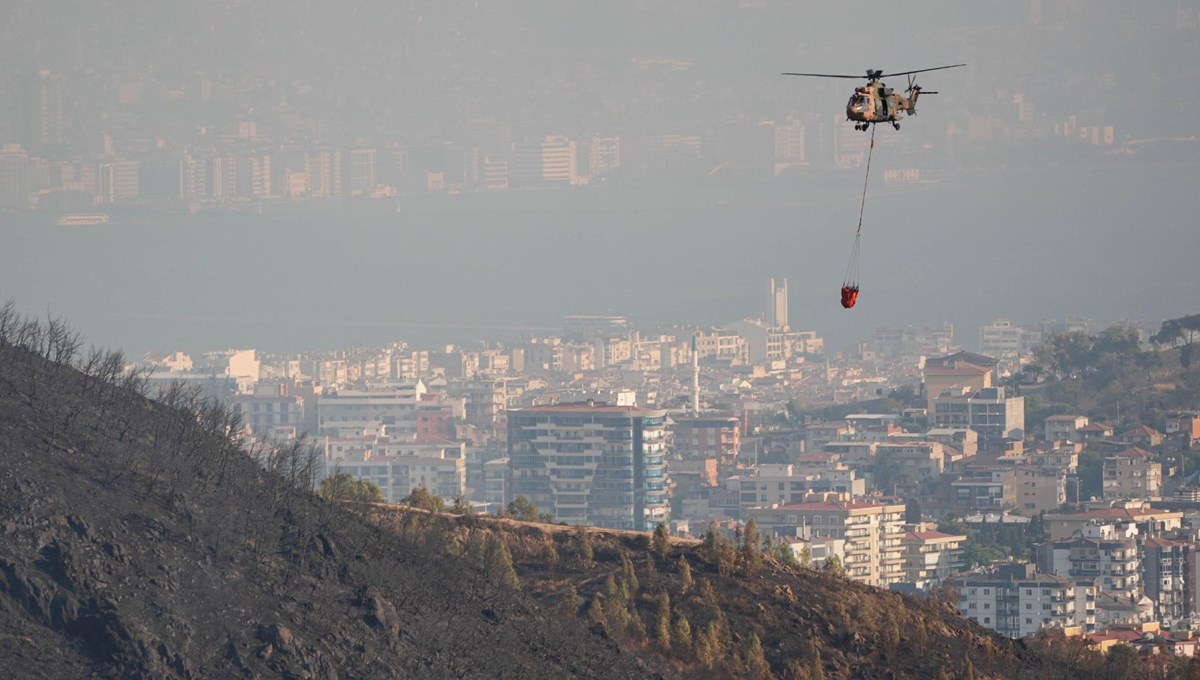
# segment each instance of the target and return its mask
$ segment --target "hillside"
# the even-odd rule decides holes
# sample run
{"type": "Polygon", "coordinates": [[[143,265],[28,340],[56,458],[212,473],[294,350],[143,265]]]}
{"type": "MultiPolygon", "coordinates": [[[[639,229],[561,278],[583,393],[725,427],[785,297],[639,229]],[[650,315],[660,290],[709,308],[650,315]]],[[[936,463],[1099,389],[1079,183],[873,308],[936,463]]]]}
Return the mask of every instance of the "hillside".
{"type": "Polygon", "coordinates": [[[1190,326],[1200,325],[1200,314],[1164,321],[1163,330],[1148,347],[1139,345],[1136,331],[1124,326],[1112,326],[1093,336],[1078,332],[1067,334],[1051,334],[1035,352],[1034,361],[1018,374],[1019,392],[1027,397],[1026,425],[1031,429],[1039,427],[1046,416],[1062,413],[1079,414],[1114,425],[1119,431],[1146,424],[1163,431],[1165,414],[1174,410],[1196,409],[1200,402],[1200,363],[1193,361],[1195,331],[1179,330],[1180,323],[1190,326]]]}
{"type": "Polygon", "coordinates": [[[337,505],[309,494],[315,459],[302,447],[258,454],[266,470],[239,448],[236,419],[185,391],[171,390],[150,402],[140,376],[123,374],[120,355],[78,352],[78,339],[59,323],[29,324],[0,307],[0,667],[14,677],[208,678],[456,677],[589,678],[700,677],[875,678],[1078,677],[1070,667],[958,618],[947,604],[921,603],[815,572],[739,557],[732,547],[673,543],[657,554],[648,536],[424,513],[392,507],[337,505]]]}
{"type": "Polygon", "coordinates": [[[224,435],[234,423],[225,411],[201,406],[194,396],[176,390],[155,403],[140,395],[138,376],[122,375],[120,355],[73,356],[74,337],[59,324],[15,324],[9,307],[0,312],[0,434],[0,667],[5,678],[254,678],[415,677],[643,678],[638,660],[580,623],[548,613],[536,602],[446,554],[423,550],[301,490],[310,480],[312,460],[298,447],[269,457],[274,473],[265,472],[224,435]],[[87,374],[47,361],[46,356],[87,366],[87,374]]]}

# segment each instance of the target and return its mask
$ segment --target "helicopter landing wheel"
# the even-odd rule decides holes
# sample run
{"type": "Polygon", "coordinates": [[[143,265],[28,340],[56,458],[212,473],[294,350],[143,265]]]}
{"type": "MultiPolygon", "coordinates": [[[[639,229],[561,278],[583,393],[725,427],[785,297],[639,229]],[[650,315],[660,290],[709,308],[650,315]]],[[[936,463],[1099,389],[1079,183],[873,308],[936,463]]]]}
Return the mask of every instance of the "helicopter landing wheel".
{"type": "Polygon", "coordinates": [[[900,124],[897,122],[892,122],[894,129],[898,131],[900,128],[900,124]]]}

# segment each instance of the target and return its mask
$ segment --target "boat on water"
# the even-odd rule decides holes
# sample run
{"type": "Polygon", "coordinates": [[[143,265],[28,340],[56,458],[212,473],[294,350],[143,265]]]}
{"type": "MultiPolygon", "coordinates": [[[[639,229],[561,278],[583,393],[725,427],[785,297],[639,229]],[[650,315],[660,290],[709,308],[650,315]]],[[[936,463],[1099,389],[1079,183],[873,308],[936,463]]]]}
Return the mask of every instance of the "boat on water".
{"type": "Polygon", "coordinates": [[[109,216],[106,214],[72,214],[63,216],[55,222],[55,226],[81,226],[103,224],[109,223],[109,216]]]}

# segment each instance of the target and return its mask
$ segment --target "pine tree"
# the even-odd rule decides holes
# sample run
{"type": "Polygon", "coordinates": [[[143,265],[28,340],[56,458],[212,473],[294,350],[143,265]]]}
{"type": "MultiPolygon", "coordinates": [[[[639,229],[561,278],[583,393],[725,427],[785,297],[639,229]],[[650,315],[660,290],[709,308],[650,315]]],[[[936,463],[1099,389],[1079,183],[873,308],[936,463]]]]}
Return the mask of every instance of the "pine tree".
{"type": "Polygon", "coordinates": [[[739,551],[739,556],[743,565],[749,573],[756,573],[762,566],[761,540],[758,533],[755,519],[751,518],[747,523],[743,535],[743,541],[739,551]]]}
{"type": "Polygon", "coordinates": [[[651,542],[651,552],[659,559],[666,559],[670,549],[669,533],[665,522],[657,524],[651,542]]]}
{"type": "Polygon", "coordinates": [[[488,562],[487,571],[501,583],[508,587],[515,588],[519,585],[519,580],[514,567],[512,556],[505,542],[497,538],[493,538],[488,555],[488,562]]]}
{"type": "Polygon", "coordinates": [[[574,584],[569,584],[564,592],[561,604],[563,613],[573,618],[578,615],[579,605],[579,598],[577,590],[574,584]]]}
{"type": "Polygon", "coordinates": [[[577,547],[577,555],[581,568],[587,569],[594,565],[594,550],[592,545],[591,536],[586,527],[582,525],[577,525],[575,532],[577,547]]]}
{"type": "Polygon", "coordinates": [[[685,556],[681,555],[679,561],[679,566],[680,594],[687,594],[694,586],[694,581],[691,569],[690,564],[685,556]]]}
{"type": "Polygon", "coordinates": [[[695,635],[694,648],[694,655],[698,664],[704,668],[711,669],[715,662],[715,654],[713,649],[711,640],[705,630],[702,630],[695,635]]]}
{"type": "Polygon", "coordinates": [[[676,649],[680,655],[686,654],[693,646],[693,639],[691,625],[687,618],[681,613],[677,613],[674,622],[672,632],[672,640],[676,649]]]}
{"type": "Polygon", "coordinates": [[[644,569],[646,585],[652,589],[658,584],[658,573],[653,556],[649,554],[645,555],[644,569]]]}
{"type": "Polygon", "coordinates": [[[623,579],[628,588],[630,595],[636,595],[640,589],[640,583],[633,565],[632,561],[627,554],[622,553],[622,571],[623,579]]]}
{"type": "Polygon", "coordinates": [[[667,591],[661,591],[658,597],[655,621],[654,632],[655,637],[664,651],[669,651],[671,648],[671,612],[670,599],[667,591]]]}
{"type": "Polygon", "coordinates": [[[751,633],[745,656],[745,664],[747,672],[747,677],[756,680],[772,680],[774,676],[767,661],[759,638],[755,633],[751,633]]]}
{"type": "Polygon", "coordinates": [[[844,577],[845,573],[841,560],[837,555],[832,555],[827,558],[822,567],[822,571],[831,576],[838,578],[844,577]]]}
{"type": "Polygon", "coordinates": [[[597,623],[602,624],[606,621],[606,614],[601,596],[594,596],[590,603],[586,613],[586,617],[589,622],[595,624],[597,623]]]}

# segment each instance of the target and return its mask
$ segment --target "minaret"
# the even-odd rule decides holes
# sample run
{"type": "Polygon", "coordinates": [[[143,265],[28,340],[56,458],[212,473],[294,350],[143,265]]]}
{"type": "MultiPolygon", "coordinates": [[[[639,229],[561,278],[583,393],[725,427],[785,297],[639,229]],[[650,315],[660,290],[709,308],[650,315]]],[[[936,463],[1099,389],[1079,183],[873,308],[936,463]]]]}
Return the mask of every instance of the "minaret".
{"type": "Polygon", "coordinates": [[[693,416],[698,416],[700,400],[699,383],[698,343],[696,333],[692,339],[692,366],[693,370],[692,377],[692,412],[693,416]]]}

